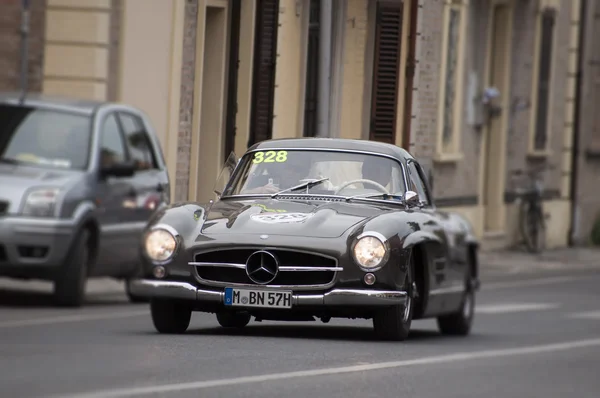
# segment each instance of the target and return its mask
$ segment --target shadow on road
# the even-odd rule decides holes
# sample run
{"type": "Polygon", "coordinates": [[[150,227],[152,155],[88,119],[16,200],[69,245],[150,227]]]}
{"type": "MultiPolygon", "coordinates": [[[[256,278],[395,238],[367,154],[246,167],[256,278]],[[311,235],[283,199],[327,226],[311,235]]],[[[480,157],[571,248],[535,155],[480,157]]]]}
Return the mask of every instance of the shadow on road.
{"type": "MultiPolygon", "coordinates": [[[[0,291],[0,307],[10,308],[11,307],[15,308],[19,307],[24,308],[59,308],[54,303],[52,294],[38,291],[16,290],[2,288],[0,291]]],[[[129,303],[124,295],[120,295],[115,293],[105,294],[90,294],[88,293],[83,307],[103,306],[110,305],[129,305],[129,303]]]]}
{"type": "MultiPolygon", "coordinates": [[[[242,329],[217,328],[201,329],[194,329],[187,331],[187,335],[254,337],[260,337],[298,339],[333,340],[340,341],[368,341],[386,343],[377,339],[372,328],[364,327],[342,326],[314,325],[283,325],[256,325],[248,326],[242,329]]],[[[440,334],[436,331],[426,330],[412,330],[407,340],[416,341],[430,339],[434,339],[449,338],[440,334]]]]}

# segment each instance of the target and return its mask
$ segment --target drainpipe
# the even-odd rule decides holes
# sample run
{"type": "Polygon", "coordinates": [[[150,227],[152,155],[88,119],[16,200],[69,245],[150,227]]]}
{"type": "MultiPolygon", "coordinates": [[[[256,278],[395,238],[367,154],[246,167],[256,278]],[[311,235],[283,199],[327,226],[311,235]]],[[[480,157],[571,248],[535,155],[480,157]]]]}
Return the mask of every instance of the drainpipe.
{"type": "Polygon", "coordinates": [[[20,77],[21,95],[20,99],[21,105],[24,101],[28,88],[28,47],[29,25],[29,0],[22,0],[22,10],[21,33],[21,68],[20,77]]]}
{"type": "Polygon", "coordinates": [[[581,90],[585,49],[586,26],[587,0],[580,0],[580,20],[578,46],[579,52],[577,62],[577,68],[575,94],[573,131],[572,142],[572,163],[571,168],[572,172],[570,184],[571,212],[571,222],[568,242],[569,246],[574,246],[577,242],[578,222],[579,206],[577,198],[578,178],[578,162],[580,154],[579,139],[580,135],[581,115],[581,90]]]}
{"type": "Polygon", "coordinates": [[[317,133],[316,137],[330,137],[330,109],[331,53],[332,21],[332,0],[320,0],[319,43],[319,62],[318,85],[317,133]]]}

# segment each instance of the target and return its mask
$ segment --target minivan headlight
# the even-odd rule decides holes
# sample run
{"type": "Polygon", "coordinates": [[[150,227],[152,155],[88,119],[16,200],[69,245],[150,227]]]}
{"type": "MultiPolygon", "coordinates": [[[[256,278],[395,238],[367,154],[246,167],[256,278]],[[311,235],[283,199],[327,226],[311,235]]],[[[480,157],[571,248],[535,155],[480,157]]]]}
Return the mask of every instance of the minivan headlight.
{"type": "Polygon", "coordinates": [[[27,195],[23,206],[22,215],[29,217],[51,217],[55,216],[58,197],[60,190],[57,188],[39,188],[30,191],[27,195]]]}

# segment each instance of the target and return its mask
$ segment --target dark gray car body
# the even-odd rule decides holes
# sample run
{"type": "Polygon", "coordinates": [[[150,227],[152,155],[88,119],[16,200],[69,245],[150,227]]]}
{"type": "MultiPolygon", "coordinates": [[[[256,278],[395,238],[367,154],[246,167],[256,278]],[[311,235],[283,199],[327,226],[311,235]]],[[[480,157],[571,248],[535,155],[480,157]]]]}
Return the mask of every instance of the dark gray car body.
{"type": "MultiPolygon", "coordinates": [[[[75,170],[44,167],[27,163],[0,163],[0,275],[17,278],[54,280],[59,277],[61,268],[68,256],[76,237],[86,228],[93,238],[90,250],[92,258],[87,275],[128,278],[136,273],[138,265],[137,244],[140,234],[154,210],[169,203],[170,184],[166,166],[156,134],[148,117],[138,109],[120,104],[30,95],[22,105],[48,110],[62,111],[91,117],[91,139],[88,165],[84,170],[75,170]],[[121,112],[135,117],[142,122],[155,155],[155,167],[149,170],[135,171],[132,175],[104,176],[100,173],[100,143],[105,119],[114,112],[121,112]],[[60,192],[55,208],[55,215],[48,217],[27,217],[22,215],[23,206],[28,194],[35,188],[58,188],[60,192]],[[146,206],[148,198],[156,201],[156,205],[146,206]]],[[[21,106],[15,93],[0,94],[0,106],[8,105],[21,106]]]]}

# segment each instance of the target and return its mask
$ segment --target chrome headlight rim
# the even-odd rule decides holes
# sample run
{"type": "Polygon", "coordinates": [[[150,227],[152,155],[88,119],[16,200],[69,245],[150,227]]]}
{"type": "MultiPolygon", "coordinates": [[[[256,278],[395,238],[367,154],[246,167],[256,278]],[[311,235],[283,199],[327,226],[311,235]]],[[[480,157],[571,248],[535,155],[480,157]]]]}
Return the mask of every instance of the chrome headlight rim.
{"type": "Polygon", "coordinates": [[[179,251],[181,244],[181,236],[174,228],[169,225],[165,224],[158,224],[151,227],[144,235],[142,245],[142,250],[144,254],[144,257],[154,265],[165,265],[171,262],[177,255],[179,251]],[[175,247],[171,255],[166,259],[162,260],[158,260],[151,257],[148,252],[146,248],[146,242],[151,233],[161,230],[170,234],[173,238],[175,242],[175,247]]]}
{"type": "Polygon", "coordinates": [[[351,247],[351,254],[353,259],[355,263],[362,271],[367,272],[375,272],[381,270],[387,263],[389,259],[390,255],[390,245],[388,240],[385,236],[378,232],[372,231],[366,231],[357,236],[354,241],[351,247]],[[373,267],[366,267],[361,264],[356,257],[355,252],[356,245],[364,238],[368,238],[369,237],[374,238],[378,240],[384,246],[385,252],[379,263],[373,267]]]}

